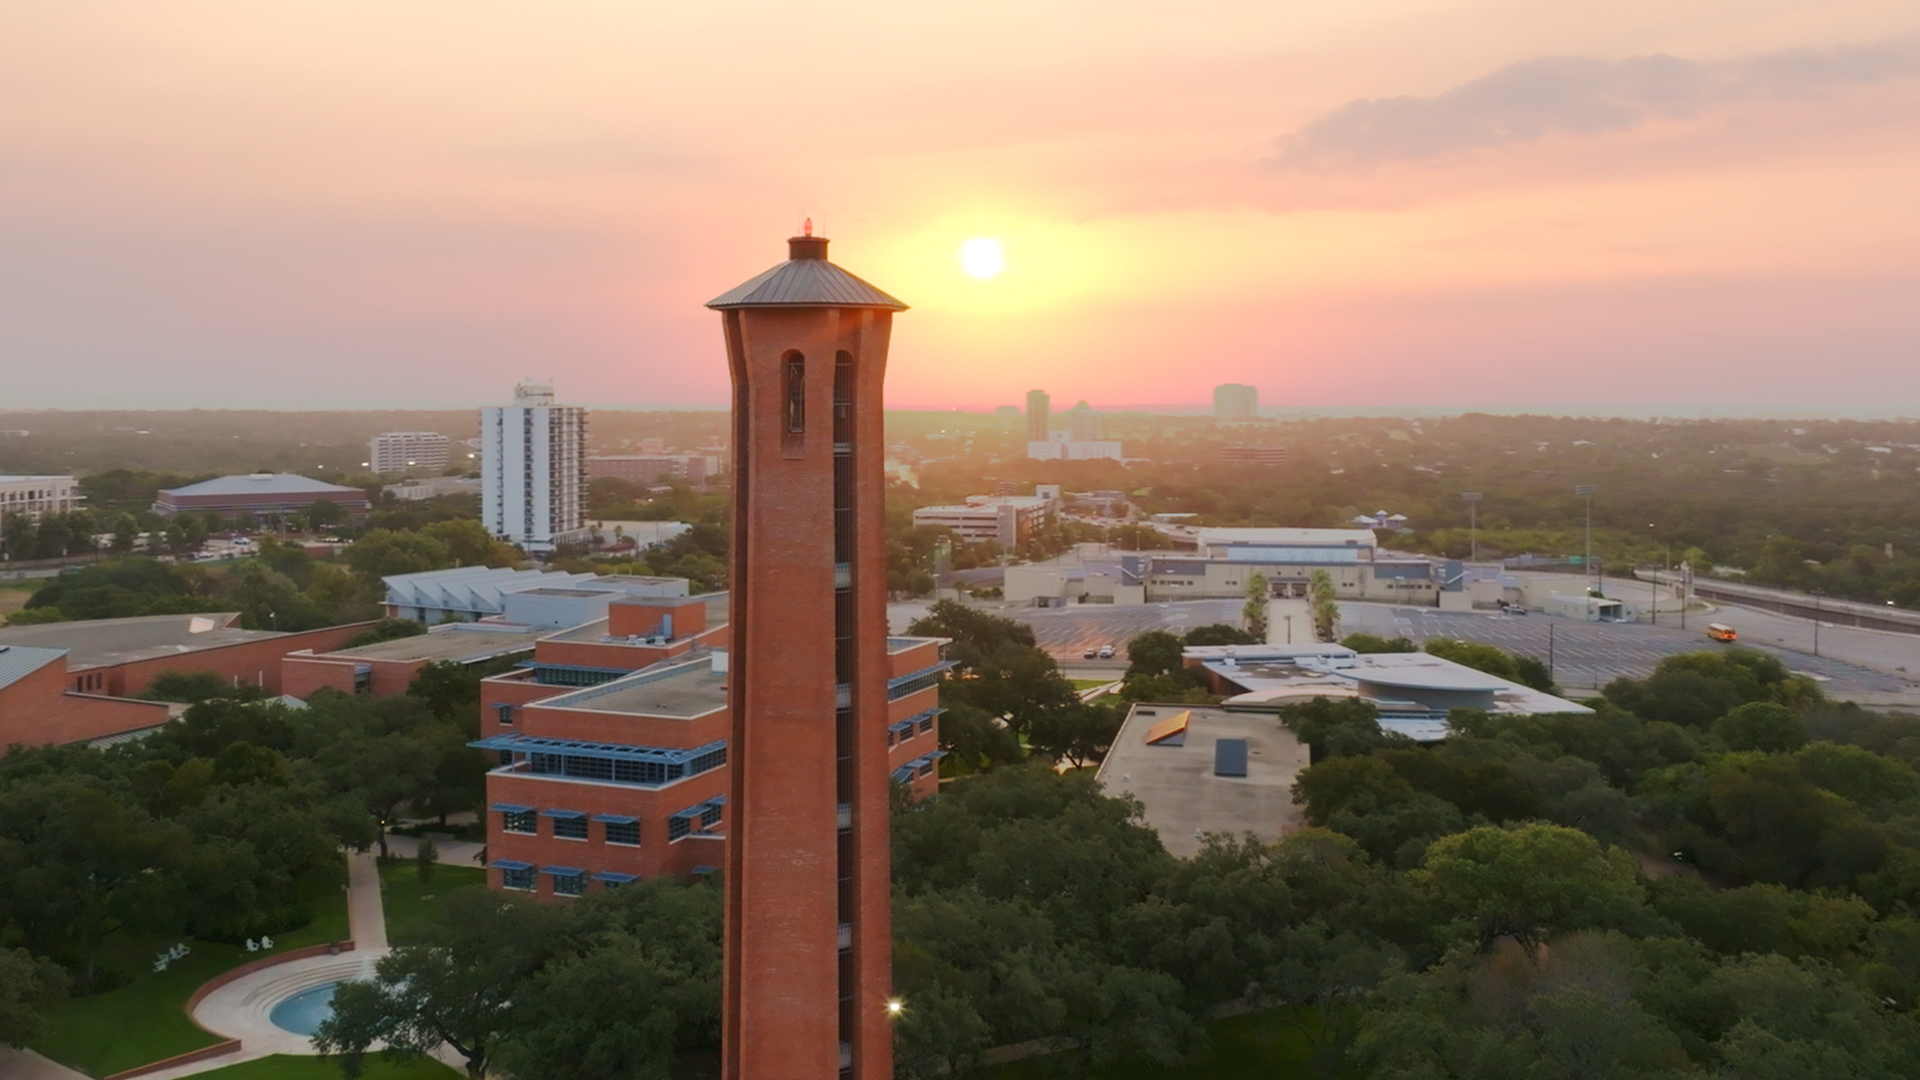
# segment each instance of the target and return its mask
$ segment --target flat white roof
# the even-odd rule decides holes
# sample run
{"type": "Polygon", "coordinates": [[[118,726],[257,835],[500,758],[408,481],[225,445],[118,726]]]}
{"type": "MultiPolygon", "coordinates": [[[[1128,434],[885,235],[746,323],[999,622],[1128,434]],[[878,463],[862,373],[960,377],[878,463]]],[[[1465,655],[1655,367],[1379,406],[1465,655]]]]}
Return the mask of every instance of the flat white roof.
{"type": "MultiPolygon", "coordinates": [[[[1206,669],[1243,688],[1244,693],[1227,699],[1230,704],[1281,704],[1315,696],[1361,696],[1361,684],[1416,694],[1423,689],[1446,693],[1479,692],[1493,694],[1489,712],[1500,714],[1592,713],[1588,707],[1424,653],[1359,654],[1351,664],[1311,667],[1285,661],[1240,659],[1234,666],[1221,659],[1207,659],[1206,669]]],[[[1390,705],[1376,693],[1373,699],[1384,708],[1390,705]]]]}
{"type": "Polygon", "coordinates": [[[1377,538],[1371,529],[1288,528],[1209,528],[1200,528],[1197,534],[1199,543],[1204,546],[1242,544],[1271,545],[1269,544],[1344,546],[1350,544],[1369,547],[1377,546],[1377,538]]]}

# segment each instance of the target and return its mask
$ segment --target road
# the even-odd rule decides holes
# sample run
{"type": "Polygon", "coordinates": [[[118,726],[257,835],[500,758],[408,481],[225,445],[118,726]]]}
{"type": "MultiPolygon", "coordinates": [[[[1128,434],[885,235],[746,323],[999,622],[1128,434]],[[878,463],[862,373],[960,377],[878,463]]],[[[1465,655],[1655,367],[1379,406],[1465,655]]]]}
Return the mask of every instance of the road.
{"type": "MultiPolygon", "coordinates": [[[[1490,612],[1444,612],[1431,608],[1350,602],[1341,603],[1341,633],[1365,632],[1384,637],[1404,636],[1418,643],[1441,637],[1488,643],[1514,653],[1552,660],[1556,681],[1572,689],[1595,688],[1617,677],[1644,677],[1665,656],[1715,647],[1704,635],[1705,616],[1690,616],[1688,630],[1665,624],[1587,622],[1537,613],[1519,617],[1490,612]]],[[[1827,639],[1833,631],[1822,628],[1822,657],[1814,657],[1810,650],[1811,630],[1803,630],[1803,640],[1768,640],[1757,619],[1742,610],[1738,622],[1753,627],[1741,642],[1778,655],[1790,670],[1811,675],[1832,697],[1887,702],[1915,694],[1920,688],[1890,663],[1882,670],[1832,656],[1827,639]]],[[[1897,642],[1874,642],[1882,651],[1897,642]]],[[[1730,612],[1710,617],[1728,622],[1730,612]]],[[[1852,633],[1899,638],[1868,631],[1852,633]]],[[[1907,636],[1910,651],[1920,643],[1907,636]]]]}

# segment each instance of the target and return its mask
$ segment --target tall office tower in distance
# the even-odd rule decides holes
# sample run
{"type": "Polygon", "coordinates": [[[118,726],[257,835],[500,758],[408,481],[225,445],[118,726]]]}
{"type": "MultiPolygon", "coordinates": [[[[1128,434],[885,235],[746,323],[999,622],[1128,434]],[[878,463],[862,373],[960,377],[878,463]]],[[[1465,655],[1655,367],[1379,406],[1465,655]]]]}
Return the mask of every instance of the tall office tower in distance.
{"type": "Polygon", "coordinates": [[[1026,411],[1027,435],[1027,442],[1044,442],[1050,438],[1050,396],[1043,390],[1031,390],[1027,395],[1026,411]]]}
{"type": "Polygon", "coordinates": [[[585,519],[587,440],[586,410],[582,407],[555,405],[553,385],[527,382],[515,386],[513,405],[481,409],[482,521],[497,538],[515,543],[532,553],[549,553],[560,545],[583,541],[587,534],[585,519]]]}
{"type": "Polygon", "coordinates": [[[1095,441],[1101,439],[1101,424],[1100,415],[1092,409],[1088,403],[1083,400],[1076,404],[1068,413],[1069,427],[1069,441],[1076,442],[1095,441]]]}
{"type": "Polygon", "coordinates": [[[448,436],[435,432],[390,432],[377,435],[370,440],[368,465],[372,472],[379,474],[398,473],[411,471],[428,472],[436,475],[445,470],[450,460],[450,441],[448,436]]]}
{"type": "Polygon", "coordinates": [[[789,259],[708,303],[721,313],[733,387],[732,659],[730,663],[732,819],[727,865],[722,1069],[725,1080],[887,1080],[892,1074],[888,721],[890,682],[886,594],[882,393],[892,314],[907,306],[826,260],[828,241],[814,236],[789,239],[789,259]]]}
{"type": "Polygon", "coordinates": [[[1258,419],[1258,393],[1256,387],[1240,384],[1224,384],[1216,387],[1214,391],[1213,413],[1216,420],[1226,422],[1250,422],[1258,419]]]}

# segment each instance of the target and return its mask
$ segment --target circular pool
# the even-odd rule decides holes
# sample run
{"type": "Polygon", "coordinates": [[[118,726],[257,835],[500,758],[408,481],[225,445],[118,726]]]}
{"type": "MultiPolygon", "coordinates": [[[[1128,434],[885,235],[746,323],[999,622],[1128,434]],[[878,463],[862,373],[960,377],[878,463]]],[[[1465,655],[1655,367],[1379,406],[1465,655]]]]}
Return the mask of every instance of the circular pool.
{"type": "Polygon", "coordinates": [[[277,1003],[270,1012],[269,1019],[273,1025],[291,1033],[307,1036],[313,1035],[321,1022],[331,1017],[333,996],[337,983],[327,983],[308,988],[277,1003]]]}

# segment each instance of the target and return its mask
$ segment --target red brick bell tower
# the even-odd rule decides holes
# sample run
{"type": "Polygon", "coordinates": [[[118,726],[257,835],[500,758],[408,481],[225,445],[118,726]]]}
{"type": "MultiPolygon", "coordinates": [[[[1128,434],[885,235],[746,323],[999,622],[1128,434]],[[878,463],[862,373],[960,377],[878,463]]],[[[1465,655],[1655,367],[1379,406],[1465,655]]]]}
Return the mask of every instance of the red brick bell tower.
{"type": "Polygon", "coordinates": [[[727,1080],[889,1080],[892,1076],[887,632],[884,540],[882,391],[892,314],[907,306],[826,260],[828,241],[808,230],[789,241],[789,259],[708,303],[722,315],[733,386],[734,518],[731,557],[731,814],[726,890],[723,1074],[727,1080]]]}

